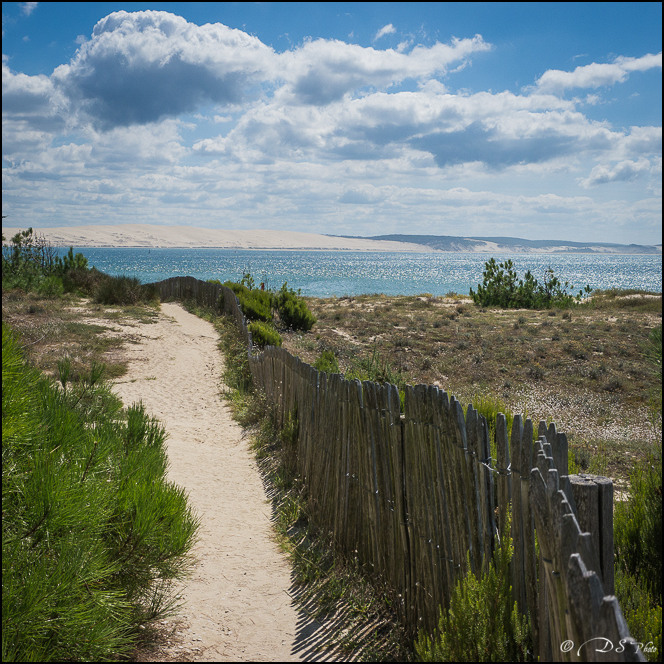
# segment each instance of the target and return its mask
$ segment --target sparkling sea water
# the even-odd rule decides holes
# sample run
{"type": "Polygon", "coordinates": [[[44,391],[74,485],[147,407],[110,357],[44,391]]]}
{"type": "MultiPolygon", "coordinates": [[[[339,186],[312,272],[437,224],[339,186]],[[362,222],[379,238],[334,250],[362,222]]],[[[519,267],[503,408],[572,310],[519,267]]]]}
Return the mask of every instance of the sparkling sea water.
{"type": "Polygon", "coordinates": [[[481,282],[485,263],[492,257],[501,262],[511,258],[520,279],[528,269],[541,284],[546,268],[551,267],[561,283],[567,281],[574,286],[574,294],[587,285],[594,289],[624,288],[662,292],[662,255],[576,254],[498,254],[442,252],[421,253],[401,252],[380,252],[211,249],[73,248],[86,256],[90,265],[110,275],[124,275],[138,278],[144,284],[176,276],[191,276],[203,280],[211,279],[239,281],[249,271],[257,285],[263,282],[268,288],[279,289],[285,280],[292,289],[301,289],[302,295],[322,297],[381,293],[389,295],[412,295],[426,293],[439,296],[452,292],[466,295],[481,282]]]}

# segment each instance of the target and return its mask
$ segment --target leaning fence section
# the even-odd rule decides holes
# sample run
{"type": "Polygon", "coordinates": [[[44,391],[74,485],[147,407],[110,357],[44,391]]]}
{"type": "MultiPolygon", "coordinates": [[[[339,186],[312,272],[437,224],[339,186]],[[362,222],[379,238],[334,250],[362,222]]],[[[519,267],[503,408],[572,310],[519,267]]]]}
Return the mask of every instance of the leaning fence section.
{"type": "Polygon", "coordinates": [[[256,352],[236,297],[229,288],[182,277],[157,284],[163,298],[191,298],[232,315],[247,340],[250,365],[255,385],[264,392],[282,426],[290,418],[298,418],[297,468],[306,490],[311,512],[318,526],[330,532],[339,549],[356,556],[369,572],[388,583],[399,597],[398,609],[407,627],[435,631],[440,607],[447,606],[454,586],[469,570],[477,574],[487,570],[496,543],[504,534],[509,511],[513,544],[512,581],[514,597],[520,611],[530,617],[536,652],[542,661],[602,660],[645,661],[630,636],[613,591],[612,484],[607,478],[568,475],[566,436],[541,421],[535,435],[532,421],[515,416],[509,438],[504,415],[497,416],[494,458],[487,422],[471,405],[464,409],[457,399],[435,386],[406,386],[402,408],[396,386],[344,379],[342,375],[321,373],[283,349],[272,347],[256,352]],[[603,639],[603,652],[590,640],[603,639]]]}

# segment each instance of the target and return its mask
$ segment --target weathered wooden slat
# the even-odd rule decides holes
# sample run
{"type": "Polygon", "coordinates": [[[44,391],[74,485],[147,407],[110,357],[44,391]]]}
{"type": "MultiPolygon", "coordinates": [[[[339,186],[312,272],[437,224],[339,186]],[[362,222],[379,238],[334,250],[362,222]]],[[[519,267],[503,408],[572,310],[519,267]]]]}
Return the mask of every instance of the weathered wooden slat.
{"type": "Polygon", "coordinates": [[[496,467],[497,475],[496,482],[498,509],[499,531],[502,535],[505,531],[506,520],[511,501],[511,480],[510,451],[507,427],[507,421],[504,413],[498,413],[496,417],[496,448],[497,452],[496,467]]]}

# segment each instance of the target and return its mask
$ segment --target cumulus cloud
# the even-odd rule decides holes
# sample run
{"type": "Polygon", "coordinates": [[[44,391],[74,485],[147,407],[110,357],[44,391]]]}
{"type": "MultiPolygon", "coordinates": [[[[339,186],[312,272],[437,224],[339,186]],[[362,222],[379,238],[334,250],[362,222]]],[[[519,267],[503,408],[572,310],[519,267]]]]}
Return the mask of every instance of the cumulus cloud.
{"type": "Polygon", "coordinates": [[[384,200],[385,194],[378,188],[372,185],[364,185],[364,186],[347,187],[339,198],[339,203],[358,205],[371,205],[384,200]]]}
{"type": "Polygon", "coordinates": [[[245,101],[255,82],[270,76],[274,53],[271,48],[244,32],[219,24],[195,25],[178,16],[161,11],[147,11],[131,13],[122,11],[111,14],[97,23],[90,40],[83,44],[70,64],[57,67],[52,78],[71,100],[102,128],[147,123],[193,111],[205,103],[233,104],[245,101]]]}
{"type": "Polygon", "coordinates": [[[52,105],[52,100],[55,95],[55,89],[49,77],[43,75],[33,76],[12,72],[4,61],[2,67],[2,98],[3,114],[31,114],[48,112],[52,105]]]}
{"type": "Polygon", "coordinates": [[[2,73],[2,135],[3,155],[11,158],[23,149],[30,151],[39,148],[44,148],[55,133],[65,129],[67,101],[56,89],[49,77],[43,75],[31,76],[11,71],[3,58],[2,73]]]}
{"type": "Polygon", "coordinates": [[[281,75],[293,96],[293,101],[314,105],[327,104],[341,99],[344,95],[364,89],[383,89],[407,79],[422,79],[446,74],[452,66],[457,66],[476,53],[490,50],[491,45],[486,43],[479,34],[471,38],[453,39],[450,44],[437,43],[430,47],[416,46],[406,53],[391,49],[379,50],[334,40],[319,39],[307,42],[297,49],[281,54],[278,58],[281,75]]]}
{"type": "Polygon", "coordinates": [[[422,80],[446,74],[450,68],[463,65],[473,54],[491,49],[479,35],[464,39],[453,38],[449,44],[437,43],[428,47],[416,46],[410,50],[377,50],[335,40],[320,39],[307,41],[289,51],[279,54],[255,37],[219,23],[199,26],[167,12],[149,10],[138,12],[115,11],[97,23],[89,40],[82,42],[72,62],[58,67],[50,78],[51,82],[71,103],[71,110],[103,129],[147,123],[196,111],[207,104],[230,107],[263,97],[268,89],[277,90],[292,103],[327,104],[362,90],[384,89],[408,79],[422,80]]]}
{"type": "Polygon", "coordinates": [[[549,70],[542,75],[535,84],[541,91],[562,92],[571,88],[595,88],[608,86],[625,81],[631,72],[646,71],[653,68],[662,68],[662,51],[657,54],[648,54],[639,58],[627,57],[617,57],[614,62],[605,64],[595,63],[577,67],[571,72],[559,70],[549,70]]]}

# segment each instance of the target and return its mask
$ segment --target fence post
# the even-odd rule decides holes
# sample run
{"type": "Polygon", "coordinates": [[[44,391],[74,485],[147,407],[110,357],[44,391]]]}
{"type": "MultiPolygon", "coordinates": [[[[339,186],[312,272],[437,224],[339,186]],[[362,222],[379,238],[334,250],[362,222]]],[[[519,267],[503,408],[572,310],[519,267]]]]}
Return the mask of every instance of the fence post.
{"type": "Polygon", "coordinates": [[[593,544],[593,549],[596,554],[595,559],[583,561],[600,576],[605,593],[613,594],[615,590],[614,569],[613,516],[613,482],[609,478],[593,475],[569,475],[570,484],[576,507],[577,518],[582,531],[591,533],[593,544]]]}

